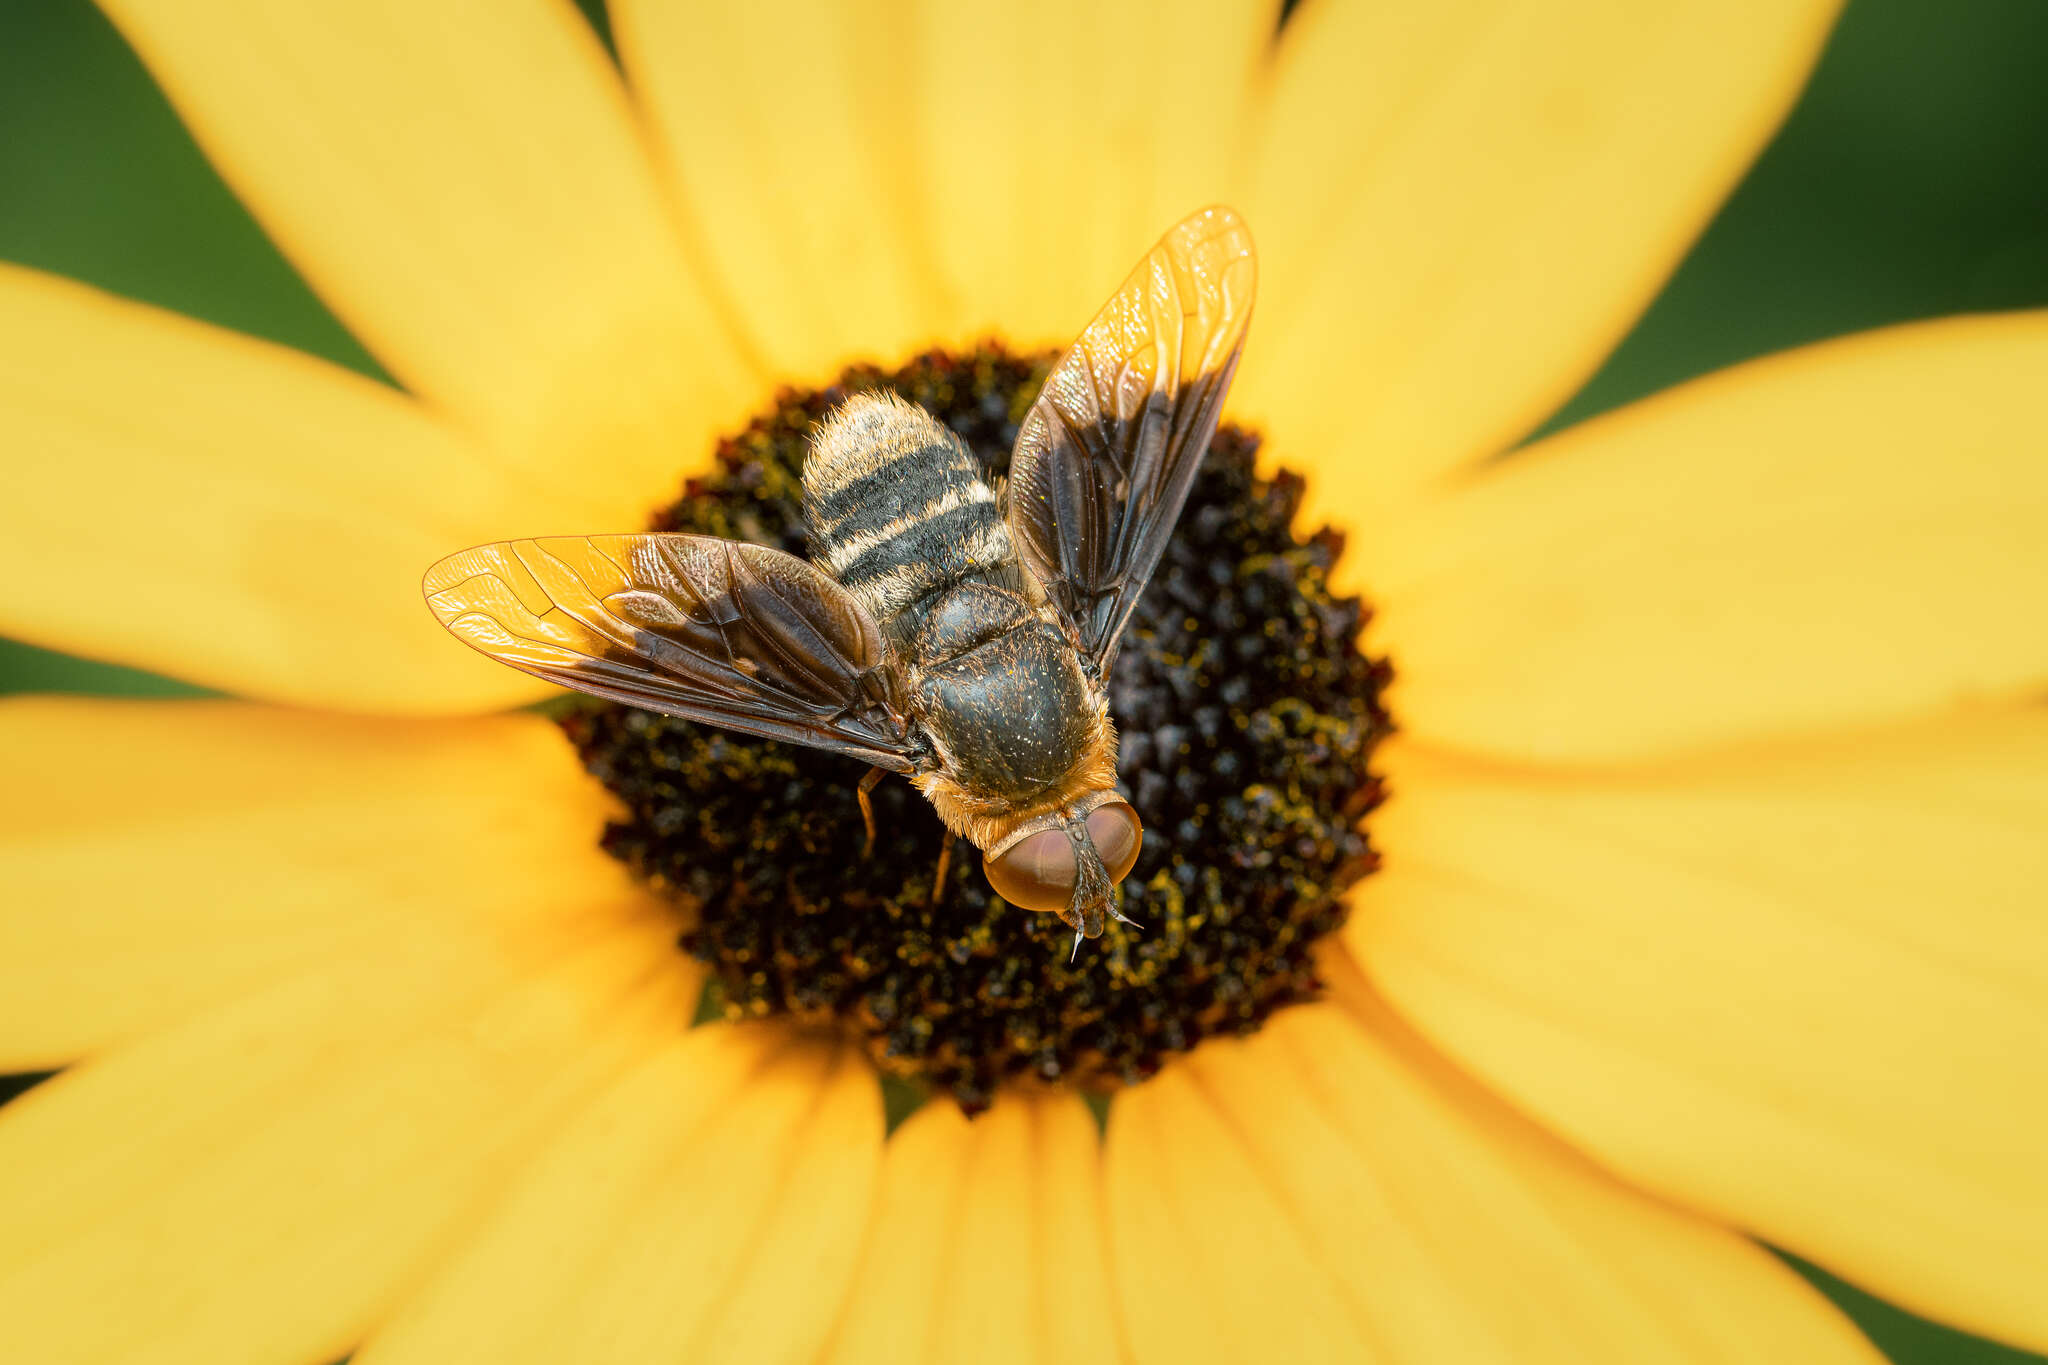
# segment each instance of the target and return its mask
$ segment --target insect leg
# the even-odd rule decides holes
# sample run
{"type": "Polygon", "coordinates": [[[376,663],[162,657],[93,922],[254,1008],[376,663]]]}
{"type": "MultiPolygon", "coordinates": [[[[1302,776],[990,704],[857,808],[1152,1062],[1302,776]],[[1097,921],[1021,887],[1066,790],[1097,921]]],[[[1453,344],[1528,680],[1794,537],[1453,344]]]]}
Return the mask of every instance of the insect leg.
{"type": "Polygon", "coordinates": [[[863,856],[871,856],[876,839],[876,827],[872,811],[870,792],[886,775],[886,770],[878,765],[870,768],[857,785],[857,798],[864,822],[867,843],[863,856]]]}
{"type": "Polygon", "coordinates": [[[950,827],[945,834],[935,874],[932,893],[929,904],[931,908],[937,908],[942,898],[950,865],[955,837],[950,827]]]}

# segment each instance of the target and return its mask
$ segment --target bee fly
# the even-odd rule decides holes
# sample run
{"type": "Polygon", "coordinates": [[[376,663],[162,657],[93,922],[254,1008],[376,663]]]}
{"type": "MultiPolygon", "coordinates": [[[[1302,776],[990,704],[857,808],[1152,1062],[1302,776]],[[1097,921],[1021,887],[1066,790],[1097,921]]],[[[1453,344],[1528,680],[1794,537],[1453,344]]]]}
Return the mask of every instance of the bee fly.
{"type": "Polygon", "coordinates": [[[1051,372],[1018,433],[1007,487],[999,493],[960,440],[925,411],[885,393],[851,397],[822,424],[802,474],[813,564],[765,547],[688,534],[631,534],[510,541],[463,550],[430,568],[423,587],[435,616],[465,644],[531,675],[637,707],[855,757],[874,765],[858,792],[873,841],[867,791],[885,770],[906,774],[950,830],[981,848],[988,882],[1009,903],[1058,914],[1083,937],[1098,937],[1142,845],[1140,818],[1116,788],[1116,740],[1104,687],[1121,633],[1177,522],[1241,353],[1257,276],[1251,236],[1234,211],[1212,206],[1181,221],[1150,251],[1051,372]]]}

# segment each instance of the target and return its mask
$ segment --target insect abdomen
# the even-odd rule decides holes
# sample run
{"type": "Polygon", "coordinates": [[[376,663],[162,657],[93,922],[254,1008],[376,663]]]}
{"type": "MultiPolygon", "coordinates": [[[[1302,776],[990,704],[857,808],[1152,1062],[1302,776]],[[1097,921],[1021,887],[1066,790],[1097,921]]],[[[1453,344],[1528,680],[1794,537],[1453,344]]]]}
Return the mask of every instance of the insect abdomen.
{"type": "Polygon", "coordinates": [[[922,609],[947,589],[972,579],[1021,588],[1021,571],[994,493],[975,459],[957,437],[924,410],[885,392],[849,398],[822,426],[803,470],[811,558],[862,601],[886,632],[906,643],[914,634],[922,609]]]}

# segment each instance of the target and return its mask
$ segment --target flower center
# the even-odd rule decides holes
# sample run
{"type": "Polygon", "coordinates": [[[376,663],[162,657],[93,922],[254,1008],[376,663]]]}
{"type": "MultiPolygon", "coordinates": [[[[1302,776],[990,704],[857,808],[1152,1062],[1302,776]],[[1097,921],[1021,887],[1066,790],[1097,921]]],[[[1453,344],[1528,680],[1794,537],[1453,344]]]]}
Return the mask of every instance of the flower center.
{"type": "MultiPolygon", "coordinates": [[[[562,722],[590,771],[623,801],[628,815],[608,828],[604,846],[655,886],[688,899],[695,911],[681,946],[712,969],[706,1004],[733,1019],[782,1014],[854,1035],[885,1072],[950,1092],[969,1113],[985,1108],[1003,1083],[1057,1082],[1095,1088],[1141,1080],[1206,1036],[1249,1032],[1274,1010],[1317,993],[1310,948],[1346,918],[1341,894],[1377,864],[1360,820],[1382,797],[1367,760],[1391,726],[1379,699],[1390,669],[1358,651],[1362,604],[1332,596],[1326,582],[1342,538],[1328,529],[1298,540],[1289,529],[1302,484],[1297,476],[1255,477],[1256,437],[1227,425],[1216,434],[1166,555],[1133,617],[1108,682],[1120,743],[1118,777],[1145,825],[1143,851],[1123,887],[1123,913],[1142,927],[1115,925],[1069,960],[1072,933],[1056,916],[1015,909],[989,889],[974,848],[958,843],[940,883],[943,825],[906,781],[888,780],[872,793],[878,838],[869,852],[855,790],[864,769],[842,758],[596,701],[580,703],[562,722]]],[[[930,353],[895,371],[855,366],[828,389],[782,391],[772,410],[720,445],[716,468],[656,516],[654,527],[765,543],[802,556],[801,471],[812,427],[850,392],[887,387],[944,420],[997,475],[1055,354],[1018,355],[990,343],[966,354],[930,353]]]]}

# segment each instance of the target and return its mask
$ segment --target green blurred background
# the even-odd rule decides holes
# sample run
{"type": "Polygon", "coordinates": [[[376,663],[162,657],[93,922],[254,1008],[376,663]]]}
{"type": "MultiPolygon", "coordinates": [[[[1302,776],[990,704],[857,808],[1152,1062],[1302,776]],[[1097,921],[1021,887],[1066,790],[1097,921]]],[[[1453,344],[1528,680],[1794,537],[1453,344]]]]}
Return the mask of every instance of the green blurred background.
{"type": "MultiPolygon", "coordinates": [[[[1558,426],[1736,360],[1852,330],[1961,311],[2048,305],[2048,3],[2039,0],[1852,0],[1812,84],[1786,125],[1645,318],[1603,369],[1551,422],[1558,426]]],[[[0,259],[29,263],[241,330],[280,340],[376,375],[377,367],[304,288],[207,167],[131,54],[85,0],[5,0],[0,5],[0,259]]],[[[1897,1361],[1925,1365],[2008,1365],[2043,1359],[1938,1329],[1801,1265],[1897,1361]]],[[[191,692],[169,681],[0,641],[0,689],[167,695],[191,692]]]]}

